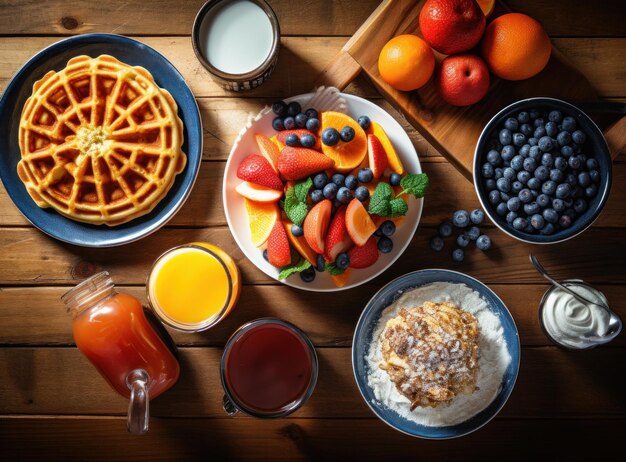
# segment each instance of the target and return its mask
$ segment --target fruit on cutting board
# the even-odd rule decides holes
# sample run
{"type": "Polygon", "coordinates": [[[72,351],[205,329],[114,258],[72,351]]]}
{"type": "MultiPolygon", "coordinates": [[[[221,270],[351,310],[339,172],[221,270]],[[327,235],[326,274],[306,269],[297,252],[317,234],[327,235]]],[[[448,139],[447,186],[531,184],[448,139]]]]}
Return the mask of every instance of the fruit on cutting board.
{"type": "Polygon", "coordinates": [[[379,54],[378,69],[383,80],[397,90],[406,91],[416,90],[426,84],[432,75],[435,67],[435,58],[431,47],[422,39],[416,35],[404,34],[393,38],[386,43],[379,54]]]}
{"type": "Polygon", "coordinates": [[[487,66],[481,58],[475,55],[467,54],[462,55],[455,55],[446,57],[442,62],[438,70],[436,78],[436,83],[437,89],[441,97],[449,104],[456,106],[467,106],[475,103],[481,100],[487,93],[490,85],[489,72],[487,66]]]}
{"type": "Polygon", "coordinates": [[[486,20],[485,15],[475,0],[427,0],[422,9],[419,16],[419,24],[421,33],[428,44],[440,53],[449,54],[460,53],[468,51],[478,44],[485,30],[486,20]]]}
{"type": "Polygon", "coordinates": [[[539,22],[529,16],[519,13],[509,13],[496,18],[487,26],[481,48],[482,54],[491,72],[501,78],[509,80],[521,80],[529,78],[539,73],[548,63],[551,53],[551,41],[539,22]]]}

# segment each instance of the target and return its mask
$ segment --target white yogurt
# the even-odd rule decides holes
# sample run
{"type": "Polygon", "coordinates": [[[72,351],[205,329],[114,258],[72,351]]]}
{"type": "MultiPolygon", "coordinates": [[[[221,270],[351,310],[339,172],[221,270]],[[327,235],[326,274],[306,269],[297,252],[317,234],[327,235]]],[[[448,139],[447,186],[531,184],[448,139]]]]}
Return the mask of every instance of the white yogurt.
{"type": "MultiPolygon", "coordinates": [[[[587,336],[603,337],[608,331],[610,314],[606,310],[599,306],[585,303],[571,294],[554,286],[547,294],[542,302],[541,319],[544,329],[553,340],[569,348],[584,349],[604,342],[600,339],[591,339],[587,336]]],[[[586,285],[578,284],[576,279],[565,282],[568,288],[590,301],[607,305],[607,299],[601,292],[586,285]]]]}
{"type": "Polygon", "coordinates": [[[266,12],[258,5],[248,0],[236,0],[223,2],[212,8],[202,23],[199,33],[199,44],[202,52],[209,63],[216,68],[226,73],[233,74],[243,74],[258,69],[270,54],[274,38],[272,25],[266,12]]]}

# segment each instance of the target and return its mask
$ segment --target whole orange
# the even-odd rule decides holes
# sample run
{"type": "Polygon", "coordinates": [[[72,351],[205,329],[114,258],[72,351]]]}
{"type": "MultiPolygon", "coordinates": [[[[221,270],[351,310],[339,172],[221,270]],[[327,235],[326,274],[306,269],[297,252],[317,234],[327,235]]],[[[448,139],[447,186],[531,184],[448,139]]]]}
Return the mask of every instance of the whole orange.
{"type": "Polygon", "coordinates": [[[529,78],[537,74],[545,67],[549,60],[551,52],[551,41],[539,22],[529,16],[518,13],[508,13],[497,18],[487,26],[482,44],[482,54],[490,69],[496,76],[509,80],[521,80],[529,78]]]}
{"type": "Polygon", "coordinates": [[[378,63],[379,72],[384,81],[398,90],[409,91],[420,88],[429,80],[433,73],[435,65],[435,59],[433,51],[425,41],[415,35],[406,34],[395,37],[388,41],[380,52],[378,63]]]}

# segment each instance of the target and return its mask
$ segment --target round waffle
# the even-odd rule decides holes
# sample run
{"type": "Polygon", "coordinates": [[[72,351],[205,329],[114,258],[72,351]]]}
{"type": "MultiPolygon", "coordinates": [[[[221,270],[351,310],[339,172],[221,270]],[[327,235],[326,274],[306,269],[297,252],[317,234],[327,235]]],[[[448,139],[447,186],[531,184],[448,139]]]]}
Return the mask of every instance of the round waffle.
{"type": "Polygon", "coordinates": [[[21,159],[17,167],[18,175],[39,207],[52,207],[65,216],[78,221],[94,224],[118,225],[150,212],[171,188],[177,174],[184,169],[187,157],[181,148],[183,141],[183,123],[177,115],[177,105],[168,91],[158,87],[150,73],[142,67],[132,67],[107,54],[95,58],[80,56],[71,59],[63,70],[49,72],[33,85],[33,93],[25,103],[20,120],[19,139],[21,159]]]}

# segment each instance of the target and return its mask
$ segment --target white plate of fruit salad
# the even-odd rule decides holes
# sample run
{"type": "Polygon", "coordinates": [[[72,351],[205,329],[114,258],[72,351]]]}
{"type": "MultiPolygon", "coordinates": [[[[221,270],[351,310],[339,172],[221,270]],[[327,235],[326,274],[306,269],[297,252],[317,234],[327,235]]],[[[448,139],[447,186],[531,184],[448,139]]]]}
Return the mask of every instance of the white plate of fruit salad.
{"type": "Polygon", "coordinates": [[[269,276],[290,286],[310,291],[335,291],[355,287],[372,279],[387,269],[408,246],[418,226],[428,179],[422,172],[417,153],[404,130],[386,111],[362,98],[328,89],[340,101],[339,105],[316,93],[299,95],[265,108],[244,127],[230,153],[224,174],[223,195],[225,213],[231,233],[244,254],[262,271],[269,276]]]}

